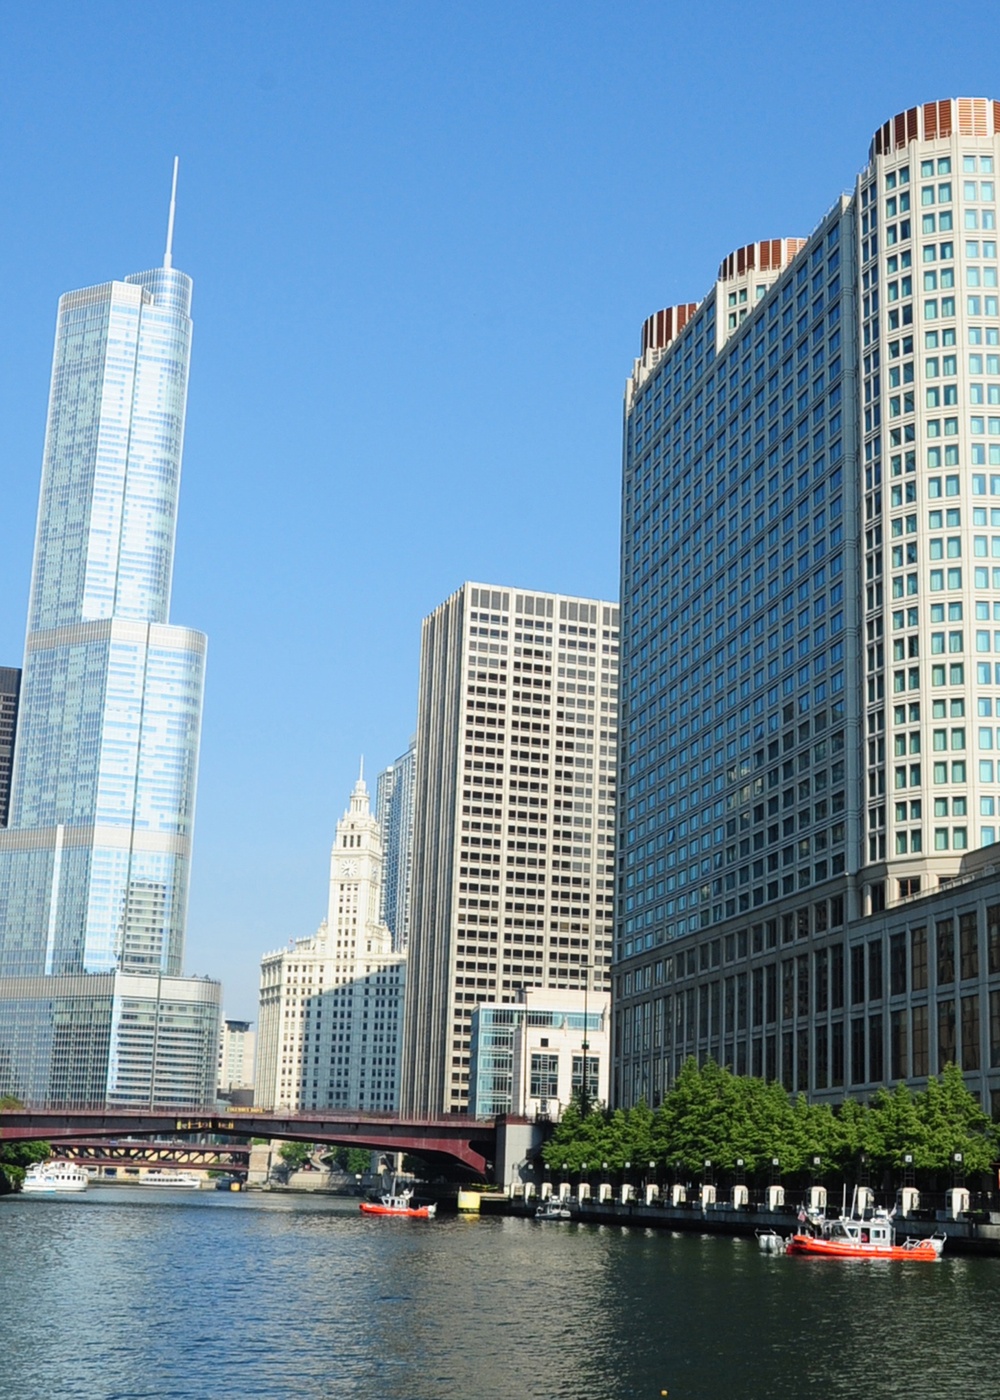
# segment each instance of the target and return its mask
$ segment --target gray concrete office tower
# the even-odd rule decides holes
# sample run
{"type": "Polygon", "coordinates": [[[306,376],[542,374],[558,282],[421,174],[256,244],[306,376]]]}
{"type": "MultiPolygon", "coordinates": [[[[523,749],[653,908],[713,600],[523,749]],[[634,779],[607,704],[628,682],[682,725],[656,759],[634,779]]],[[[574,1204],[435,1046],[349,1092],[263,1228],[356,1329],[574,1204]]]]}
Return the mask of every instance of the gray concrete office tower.
{"type": "Polygon", "coordinates": [[[622,755],[616,940],[614,1097],[621,1104],[659,1100],[687,1055],[708,1056],[823,1098],[870,1091],[886,1080],[921,1081],[955,1058],[985,1102],[1000,1107],[1000,897],[992,854],[1000,823],[1000,311],[997,211],[1000,103],[980,98],[934,101],[896,115],[876,132],[852,193],[837,198],[809,236],[750,243],[725,257],[704,299],[670,306],[648,318],[626,395],[622,559],[622,755]]]}
{"type": "Polygon", "coordinates": [[[419,689],[413,891],[402,1058],[401,1111],[412,1114],[458,1113],[468,1108],[472,1017],[477,1004],[516,1002],[523,988],[581,989],[606,987],[611,948],[618,665],[618,607],[610,602],[467,582],[423,622],[419,689]]]}
{"type": "Polygon", "coordinates": [[[391,932],[394,951],[404,951],[408,945],[411,901],[416,761],[416,741],[414,737],[405,753],[380,773],[377,780],[375,814],[382,832],[383,863],[381,919],[391,932]]]}
{"type": "Polygon", "coordinates": [[[7,992],[13,979],[125,972],[177,977],[181,969],[194,809],[206,641],[203,635],[168,622],[191,340],[191,279],[172,266],[173,197],[163,266],[64,295],[59,302],[8,824],[0,834],[0,977],[7,992]]]}

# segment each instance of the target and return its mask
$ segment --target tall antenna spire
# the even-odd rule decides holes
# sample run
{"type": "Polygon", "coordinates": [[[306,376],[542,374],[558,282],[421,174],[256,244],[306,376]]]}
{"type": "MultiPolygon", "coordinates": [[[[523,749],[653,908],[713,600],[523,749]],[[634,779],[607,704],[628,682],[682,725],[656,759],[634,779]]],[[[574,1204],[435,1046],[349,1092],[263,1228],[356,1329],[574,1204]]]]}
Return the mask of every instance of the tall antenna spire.
{"type": "Polygon", "coordinates": [[[173,166],[172,185],[169,209],[166,245],[163,266],[167,269],[172,268],[172,250],[176,205],[176,195],[178,174],[179,158],[175,156],[173,166]]]}

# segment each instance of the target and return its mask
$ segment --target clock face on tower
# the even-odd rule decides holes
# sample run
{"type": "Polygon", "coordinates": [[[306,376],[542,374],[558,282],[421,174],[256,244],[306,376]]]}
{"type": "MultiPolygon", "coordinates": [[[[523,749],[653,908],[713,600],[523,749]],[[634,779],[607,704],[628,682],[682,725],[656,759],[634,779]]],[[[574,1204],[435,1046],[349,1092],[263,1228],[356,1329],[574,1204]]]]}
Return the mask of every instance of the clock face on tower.
{"type": "Polygon", "coordinates": [[[358,872],[358,862],[354,859],[348,859],[341,862],[341,874],[343,878],[352,879],[356,877],[358,872]]]}

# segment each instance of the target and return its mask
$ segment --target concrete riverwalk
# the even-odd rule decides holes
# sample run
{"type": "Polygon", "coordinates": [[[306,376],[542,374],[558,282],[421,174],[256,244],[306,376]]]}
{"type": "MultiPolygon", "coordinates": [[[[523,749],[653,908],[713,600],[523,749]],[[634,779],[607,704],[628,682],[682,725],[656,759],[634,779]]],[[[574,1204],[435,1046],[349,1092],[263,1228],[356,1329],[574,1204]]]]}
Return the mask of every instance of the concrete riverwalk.
{"type": "MultiPolygon", "coordinates": [[[[787,1206],[770,1210],[752,1205],[737,1208],[725,1203],[702,1204],[694,1202],[677,1205],[654,1202],[648,1205],[639,1200],[620,1201],[567,1197],[561,1202],[570,1209],[572,1219],[581,1223],[660,1229],[689,1233],[752,1237],[757,1231],[774,1230],[787,1237],[799,1228],[798,1206],[787,1206]]],[[[947,1236],[946,1254],[970,1254],[1000,1257],[1000,1213],[990,1213],[990,1219],[948,1219],[945,1211],[935,1211],[933,1219],[896,1216],[894,1223],[898,1235],[924,1238],[942,1232],[947,1236]]],[[[536,1196],[527,1201],[521,1197],[483,1196],[480,1213],[533,1217],[539,1203],[536,1196]]]]}

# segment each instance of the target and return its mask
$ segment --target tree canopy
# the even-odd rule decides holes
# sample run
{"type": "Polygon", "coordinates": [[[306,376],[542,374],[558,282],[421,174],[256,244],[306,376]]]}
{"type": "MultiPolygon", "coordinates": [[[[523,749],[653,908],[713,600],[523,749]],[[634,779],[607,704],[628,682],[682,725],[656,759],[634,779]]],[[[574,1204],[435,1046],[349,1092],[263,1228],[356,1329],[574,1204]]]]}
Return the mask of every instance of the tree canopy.
{"type": "MultiPolygon", "coordinates": [[[[0,1194],[21,1189],[27,1168],[34,1163],[47,1159],[51,1154],[51,1145],[47,1142],[11,1143],[0,1142],[0,1194]]],[[[11,1096],[0,1096],[0,1116],[4,1109],[22,1107],[20,1101],[11,1096]]]]}
{"type": "Polygon", "coordinates": [[[806,1170],[818,1156],[824,1170],[846,1171],[856,1167],[863,1153],[874,1169],[901,1170],[909,1154],[915,1169],[946,1170],[960,1151],[965,1171],[988,1170],[998,1151],[997,1128],[965,1085],[960,1068],[952,1064],[915,1094],[903,1083],[879,1090],[869,1105],[849,1098],[836,1108],[808,1102],[802,1094],[793,1099],[779,1083],[736,1075],[711,1060],[700,1067],[692,1057],[683,1065],[674,1084],[654,1112],[643,1100],[631,1110],[582,1114],[578,1103],[569,1105],[542,1154],[547,1166],[579,1172],[583,1167],[621,1170],[627,1161],[638,1167],[653,1163],[699,1174],[709,1161],[713,1170],[732,1171],[741,1158],[747,1172],[769,1171],[775,1157],[782,1175],[806,1170]]]}
{"type": "Polygon", "coordinates": [[[289,1171],[293,1172],[301,1169],[310,1161],[315,1150],[312,1144],[295,1141],[288,1141],[283,1143],[279,1149],[279,1156],[289,1171]]]}

